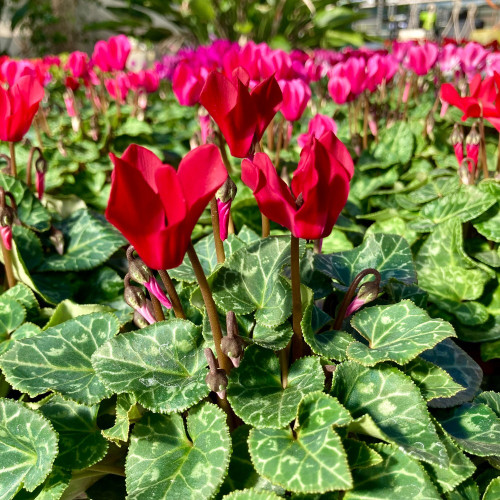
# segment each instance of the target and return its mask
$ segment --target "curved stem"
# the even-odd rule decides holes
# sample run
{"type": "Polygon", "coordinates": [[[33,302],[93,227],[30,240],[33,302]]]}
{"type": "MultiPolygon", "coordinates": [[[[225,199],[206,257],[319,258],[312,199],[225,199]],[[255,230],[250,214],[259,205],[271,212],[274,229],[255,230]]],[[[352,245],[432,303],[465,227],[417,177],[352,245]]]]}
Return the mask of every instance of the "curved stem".
{"type": "Polygon", "coordinates": [[[154,310],[156,321],[164,321],[165,319],[161,304],[154,294],[149,294],[154,310]]]}
{"type": "Polygon", "coordinates": [[[9,150],[11,161],[10,165],[11,169],[11,175],[16,178],[17,178],[17,170],[15,154],[15,143],[10,141],[9,144],[9,150]]]}
{"type": "Polygon", "coordinates": [[[301,326],[302,316],[302,307],[300,285],[299,249],[299,239],[292,235],[291,238],[291,273],[292,295],[292,323],[293,327],[292,348],[292,356],[293,360],[301,358],[303,354],[303,338],[301,326]]]}
{"type": "Polygon", "coordinates": [[[376,277],[374,281],[379,285],[381,280],[381,276],[379,272],[375,269],[371,268],[367,268],[359,273],[354,279],[345,295],[340,308],[335,319],[333,327],[334,330],[339,330],[342,326],[343,321],[348,307],[352,300],[360,283],[366,275],[372,274],[376,277]]]}
{"type": "Polygon", "coordinates": [[[201,264],[192,243],[190,243],[187,252],[189,258],[196,276],[205,305],[212,332],[216,352],[219,365],[228,374],[230,373],[232,364],[228,357],[222,352],[221,348],[222,332],[216,307],[213,297],[201,264]]]}
{"type": "Polygon", "coordinates": [[[217,258],[217,263],[221,264],[225,262],[225,253],[223,243],[220,236],[220,227],[218,210],[216,198],[215,197],[211,199],[210,203],[211,217],[215,246],[217,258]]]}
{"type": "Polygon", "coordinates": [[[162,281],[165,287],[171,301],[174,312],[176,317],[182,319],[187,319],[183,309],[182,304],[180,300],[174,285],[167,271],[165,270],[158,270],[159,274],[162,281]]]}

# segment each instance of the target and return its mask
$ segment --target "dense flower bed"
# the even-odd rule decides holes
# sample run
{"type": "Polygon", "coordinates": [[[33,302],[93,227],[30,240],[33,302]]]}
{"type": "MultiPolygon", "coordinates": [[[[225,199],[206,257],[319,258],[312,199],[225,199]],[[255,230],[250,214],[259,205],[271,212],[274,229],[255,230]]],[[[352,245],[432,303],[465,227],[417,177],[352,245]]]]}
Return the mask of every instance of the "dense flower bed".
{"type": "Polygon", "coordinates": [[[298,498],[353,499],[497,499],[500,495],[500,402],[498,372],[500,353],[500,52],[477,44],[396,43],[384,50],[286,52],[250,42],[242,46],[221,40],[146,64],[123,35],[96,43],[92,56],[79,52],[38,60],[0,60],[0,148],[5,167],[0,173],[0,230],[4,281],[0,295],[0,499],[22,498],[247,499],[298,498]]]}

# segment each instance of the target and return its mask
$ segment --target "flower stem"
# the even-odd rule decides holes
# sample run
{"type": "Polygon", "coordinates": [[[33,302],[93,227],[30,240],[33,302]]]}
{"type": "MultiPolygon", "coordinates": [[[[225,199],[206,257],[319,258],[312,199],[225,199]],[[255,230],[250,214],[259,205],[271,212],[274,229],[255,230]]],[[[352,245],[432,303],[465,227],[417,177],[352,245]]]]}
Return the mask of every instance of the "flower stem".
{"type": "Polygon", "coordinates": [[[152,294],[150,294],[151,301],[154,309],[154,312],[156,321],[164,321],[165,319],[163,311],[160,303],[158,299],[152,294]]]}
{"type": "Polygon", "coordinates": [[[302,307],[300,285],[299,251],[299,239],[292,235],[291,238],[291,272],[292,294],[292,323],[293,327],[292,348],[292,355],[293,359],[299,359],[303,354],[303,339],[301,326],[302,316],[302,307]]]}
{"type": "Polygon", "coordinates": [[[166,289],[168,295],[171,301],[172,305],[176,318],[186,319],[184,311],[178,295],[174,285],[167,271],[165,270],[158,270],[159,274],[162,281],[166,289]]]}
{"type": "Polygon", "coordinates": [[[15,286],[16,282],[13,271],[12,261],[11,254],[11,250],[6,249],[3,243],[0,238],[0,244],[2,248],[2,252],[3,256],[5,271],[7,279],[8,288],[11,288],[15,286]]]}
{"type": "Polygon", "coordinates": [[[225,262],[225,253],[223,243],[220,236],[220,231],[219,216],[216,198],[215,197],[210,200],[211,217],[215,246],[217,258],[217,263],[221,264],[225,262]]]}
{"type": "Polygon", "coordinates": [[[229,375],[232,365],[232,364],[228,357],[222,352],[221,348],[222,332],[216,307],[213,297],[201,264],[192,243],[190,243],[187,252],[197,279],[202,294],[211,328],[216,352],[219,365],[229,375]]]}
{"type": "Polygon", "coordinates": [[[15,154],[15,143],[11,141],[9,143],[9,149],[11,161],[10,163],[11,171],[11,175],[16,178],[17,178],[17,170],[15,154]]]}
{"type": "Polygon", "coordinates": [[[225,146],[225,140],[222,134],[219,129],[217,136],[219,144],[219,151],[220,149],[222,159],[228,173],[229,174],[233,173],[232,172],[232,167],[230,162],[228,158],[225,146]]]}
{"type": "Polygon", "coordinates": [[[291,344],[289,343],[287,346],[279,351],[279,357],[281,372],[281,377],[282,387],[284,390],[287,386],[288,381],[289,365],[289,360],[290,348],[291,344]]]}
{"type": "Polygon", "coordinates": [[[262,222],[262,238],[265,238],[269,236],[270,234],[270,221],[268,217],[263,214],[261,214],[262,222]]]}
{"type": "Polygon", "coordinates": [[[482,116],[479,121],[479,127],[481,139],[480,142],[480,154],[483,172],[483,178],[487,179],[489,176],[487,161],[486,148],[485,137],[484,120],[482,116]]]}
{"type": "Polygon", "coordinates": [[[375,281],[378,281],[380,284],[380,273],[375,269],[371,268],[367,268],[359,273],[354,279],[345,295],[338,312],[333,326],[333,330],[339,330],[342,326],[343,321],[348,307],[352,300],[360,283],[366,275],[373,274],[375,277],[375,281]]]}

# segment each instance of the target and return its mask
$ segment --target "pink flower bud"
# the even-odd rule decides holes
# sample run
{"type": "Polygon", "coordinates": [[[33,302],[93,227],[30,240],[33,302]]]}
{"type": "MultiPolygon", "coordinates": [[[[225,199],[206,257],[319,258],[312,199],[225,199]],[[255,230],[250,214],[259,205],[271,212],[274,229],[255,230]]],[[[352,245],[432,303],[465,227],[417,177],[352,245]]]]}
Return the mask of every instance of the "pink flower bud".
{"type": "Polygon", "coordinates": [[[145,288],[148,290],[150,294],[155,296],[159,301],[162,305],[168,309],[173,308],[171,303],[159,285],[155,278],[151,276],[150,280],[144,283],[145,288]]]}
{"type": "Polygon", "coordinates": [[[145,304],[140,307],[139,306],[137,310],[144,318],[150,324],[154,324],[156,321],[153,315],[146,304],[145,304]]]}
{"type": "Polygon", "coordinates": [[[217,198],[217,203],[219,218],[219,225],[220,237],[222,241],[226,241],[228,234],[228,229],[230,210],[232,200],[224,202],[218,199],[217,198]]]}
{"type": "Polygon", "coordinates": [[[448,107],[449,109],[449,104],[447,101],[441,100],[441,104],[440,117],[443,118],[446,114],[448,107]]]}
{"type": "Polygon", "coordinates": [[[402,100],[405,104],[407,102],[409,97],[411,86],[411,81],[409,80],[407,80],[405,84],[404,90],[403,93],[402,100]]]}
{"type": "Polygon", "coordinates": [[[36,175],[36,180],[35,180],[38,197],[39,200],[42,200],[44,194],[45,188],[45,172],[36,170],[36,175]]]}
{"type": "Polygon", "coordinates": [[[12,227],[9,225],[5,226],[0,226],[0,233],[4,247],[8,250],[12,250],[12,227]]]}
{"type": "Polygon", "coordinates": [[[202,145],[207,144],[207,139],[211,136],[213,131],[212,130],[210,119],[210,115],[206,114],[198,114],[201,132],[201,143],[202,145]]]}

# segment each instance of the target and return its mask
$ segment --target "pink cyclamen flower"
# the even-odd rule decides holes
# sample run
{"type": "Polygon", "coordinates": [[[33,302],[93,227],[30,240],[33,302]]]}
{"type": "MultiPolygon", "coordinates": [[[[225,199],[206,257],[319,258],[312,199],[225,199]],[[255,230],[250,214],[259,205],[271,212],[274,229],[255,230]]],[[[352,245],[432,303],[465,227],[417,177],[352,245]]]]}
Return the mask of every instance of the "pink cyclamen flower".
{"type": "Polygon", "coordinates": [[[300,119],[311,97],[311,89],[307,83],[300,79],[294,79],[292,80],[279,80],[278,83],[281,89],[283,96],[283,101],[280,110],[287,121],[296,121],[300,119]]]}
{"type": "Polygon", "coordinates": [[[177,67],[173,75],[172,84],[173,91],[180,104],[184,106],[192,106],[199,102],[201,92],[205,83],[207,72],[199,68],[195,68],[185,62],[181,62],[177,67]]]}
{"type": "Polygon", "coordinates": [[[144,318],[149,324],[154,324],[156,321],[153,315],[148,306],[148,304],[144,304],[144,305],[137,308],[137,310],[144,318]]]}
{"type": "Polygon", "coordinates": [[[420,76],[426,75],[436,62],[439,50],[436,44],[428,42],[424,44],[412,47],[408,50],[407,59],[405,66],[420,76]]]}
{"type": "Polygon", "coordinates": [[[318,138],[322,136],[326,131],[332,131],[335,135],[337,132],[337,126],[335,122],[331,117],[324,115],[320,114],[316,114],[309,122],[308,129],[307,133],[303,134],[298,137],[298,143],[301,148],[305,147],[306,145],[310,143],[313,137],[318,138]]]}

